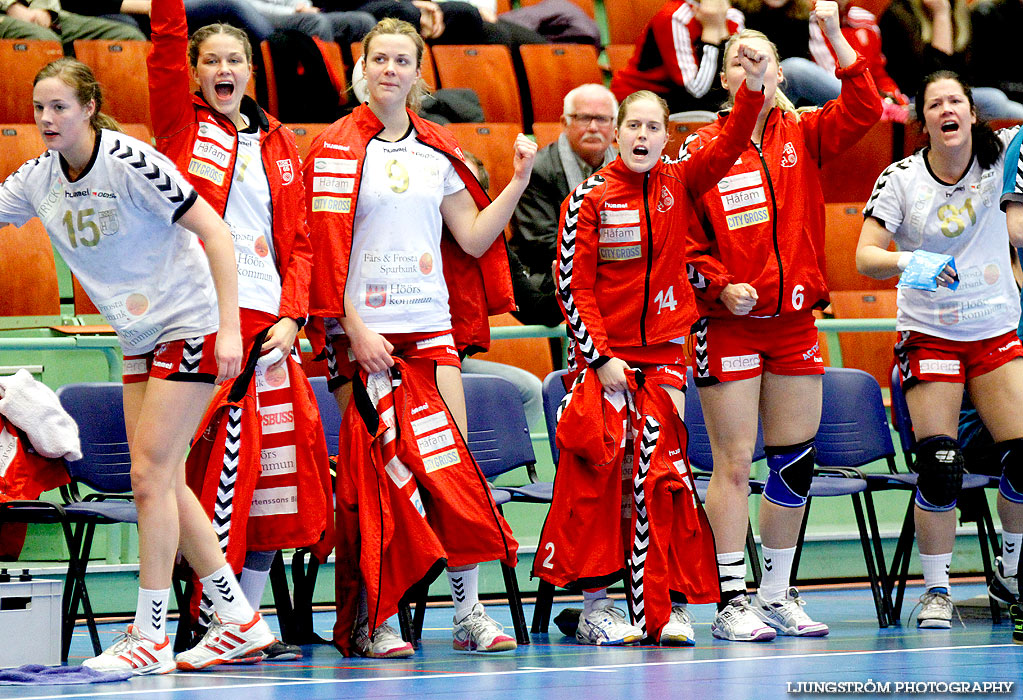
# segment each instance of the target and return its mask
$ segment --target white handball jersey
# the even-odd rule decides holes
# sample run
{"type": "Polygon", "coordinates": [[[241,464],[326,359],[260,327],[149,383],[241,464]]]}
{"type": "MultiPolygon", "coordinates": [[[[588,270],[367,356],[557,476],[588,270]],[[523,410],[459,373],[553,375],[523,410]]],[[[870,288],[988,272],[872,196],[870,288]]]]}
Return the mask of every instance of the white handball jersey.
{"type": "MultiPolygon", "coordinates": [[[[916,331],[951,340],[968,341],[989,338],[1016,329],[1020,316],[1019,294],[1010,268],[1009,245],[1005,214],[998,208],[1002,185],[1002,157],[992,168],[982,169],[974,158],[965,174],[957,183],[949,184],[938,180],[925,161],[926,148],[888,167],[879,177],[863,213],[877,219],[892,233],[899,250],[912,251],[919,249],[954,256],[960,283],[955,291],[940,286],[936,292],[899,287],[897,295],[897,329],[916,331]]],[[[1015,128],[998,132],[999,139],[1007,146],[1016,132],[1015,128]]]]}
{"type": "Polygon", "coordinates": [[[279,313],[282,290],[282,284],[276,263],[276,253],[273,246],[271,202],[271,193],[260,150],[260,131],[243,131],[238,133],[238,150],[224,217],[230,228],[234,242],[238,274],[238,295],[240,308],[251,309],[268,313],[276,317],[279,313]]]}
{"type": "Polygon", "coordinates": [[[412,333],[451,329],[448,293],[441,262],[442,217],[439,210],[443,198],[466,187],[446,156],[416,140],[414,128],[406,137],[395,143],[374,139],[367,146],[357,204],[346,292],[360,316],[372,330],[382,333],[412,333]]]}
{"type": "Polygon", "coordinates": [[[0,186],[0,220],[20,226],[36,215],[42,220],[52,242],[118,336],[124,354],[148,354],[157,343],[200,336],[217,331],[218,317],[216,294],[207,260],[197,237],[175,222],[194,204],[197,194],[167,158],[142,142],[118,132],[101,130],[92,159],[75,182],[69,180],[63,159],[53,150],[25,163],[0,186]]]}

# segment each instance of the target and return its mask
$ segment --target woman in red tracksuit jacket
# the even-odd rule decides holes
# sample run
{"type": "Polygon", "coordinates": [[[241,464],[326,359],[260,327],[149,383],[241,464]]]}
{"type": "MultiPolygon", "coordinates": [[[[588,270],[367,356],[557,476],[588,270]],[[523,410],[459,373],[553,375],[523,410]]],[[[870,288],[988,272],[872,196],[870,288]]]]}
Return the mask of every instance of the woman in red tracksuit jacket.
{"type": "MultiPolygon", "coordinates": [[[[746,87],[737,88],[736,109],[716,142],[687,163],[663,164],[659,158],[666,141],[667,104],[652,92],[642,90],[627,97],[619,108],[617,134],[620,157],[579,186],[563,204],[559,244],[558,288],[560,302],[574,342],[576,365],[594,371],[607,394],[629,390],[631,369],[642,369],[646,380],[665,387],[680,418],[685,408],[682,393],[685,389],[684,330],[697,318],[692,289],[684,274],[685,230],[692,215],[689,202],[713,186],[743,149],[764,99],[761,92],[769,55],[762,50],[744,46],[739,49],[746,87]]],[[[625,644],[641,640],[644,631],[626,622],[624,614],[610,604],[604,588],[588,591],[576,636],[579,643],[601,645],[625,644]]],[[[658,629],[655,641],[667,644],[693,644],[693,628],[684,604],[680,601],[672,607],[669,621],[658,629]]],[[[564,487],[573,490],[568,498],[583,498],[574,507],[585,507],[582,485],[556,481],[555,505],[560,505],[564,487]]],[[[559,530],[554,505],[544,532],[559,530]]],[[[575,550],[586,544],[573,543],[575,550]]]]}
{"type": "MultiPolygon", "coordinates": [[[[782,78],[773,44],[763,34],[745,31],[737,37],[770,51],[775,58],[765,81],[766,102],[748,147],[717,187],[703,195],[696,207],[701,221],[691,228],[688,253],[690,278],[695,288],[701,319],[693,326],[695,378],[706,420],[715,466],[705,505],[715,534],[722,601],[711,631],[718,638],[743,641],[769,641],[777,635],[826,636],[828,626],[814,621],[802,610],[803,602],[788,582],[800,525],[814,466],[814,438],[820,421],[822,362],[812,310],[828,305],[824,274],[824,209],[818,167],[857,141],[880,118],[881,102],[865,60],[858,56],[842,35],[836,2],[819,0],[815,9],[817,22],[837,53],[843,94],[819,110],[797,114],[777,88],[782,78]],[[743,547],[747,525],[747,488],[760,411],[769,470],[759,513],[766,575],[752,604],[745,594],[743,547]]],[[[732,93],[742,77],[732,44],[727,49],[723,81],[732,93]]],[[[690,152],[715,138],[721,129],[721,119],[691,137],[690,152]]]]}
{"type": "MultiPolygon", "coordinates": [[[[183,0],[154,0],[151,13],[153,49],[147,61],[152,121],[158,150],[164,152],[231,227],[238,267],[240,316],[244,351],[248,356],[259,336],[266,333],[260,352],[277,375],[289,372],[294,408],[304,416],[318,416],[308,382],[297,363],[288,359],[307,314],[311,259],[300,161],[292,133],[244,94],[252,73],[252,49],[244,32],[228,25],[214,24],[198,29],[189,40],[183,0]],[[192,78],[200,85],[197,94],[189,91],[192,78]]],[[[325,523],[326,501],[314,492],[321,490],[317,473],[328,468],[315,445],[309,444],[308,431],[297,430],[296,461],[304,516],[325,523]],[[325,502],[316,509],[302,499],[306,494],[325,502]]],[[[241,581],[247,598],[258,609],[274,551],[248,552],[241,581]]],[[[296,658],[301,650],[277,643],[267,651],[268,658],[296,658]]],[[[296,539],[289,546],[310,544],[296,539]]],[[[304,529],[291,523],[288,528],[304,529]]]]}

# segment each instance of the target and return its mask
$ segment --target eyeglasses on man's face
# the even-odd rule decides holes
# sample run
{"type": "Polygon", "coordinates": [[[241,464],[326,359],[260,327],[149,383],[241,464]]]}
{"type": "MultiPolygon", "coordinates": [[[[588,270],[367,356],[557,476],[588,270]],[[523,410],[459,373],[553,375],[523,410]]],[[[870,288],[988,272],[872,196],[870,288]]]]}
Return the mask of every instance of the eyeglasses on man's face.
{"type": "Polygon", "coordinates": [[[587,125],[594,121],[599,126],[605,127],[611,124],[613,118],[611,116],[580,113],[572,114],[565,115],[571,120],[587,125]]]}

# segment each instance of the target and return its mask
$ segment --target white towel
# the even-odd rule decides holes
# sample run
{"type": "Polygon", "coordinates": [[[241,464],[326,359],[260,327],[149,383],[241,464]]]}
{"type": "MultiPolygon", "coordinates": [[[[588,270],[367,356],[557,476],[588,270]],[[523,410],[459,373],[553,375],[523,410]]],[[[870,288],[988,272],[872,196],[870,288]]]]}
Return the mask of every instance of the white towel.
{"type": "Polygon", "coordinates": [[[21,369],[15,375],[0,377],[0,414],[25,433],[36,451],[47,458],[65,458],[73,462],[82,458],[78,427],[74,420],[62,407],[57,396],[49,387],[35,380],[27,370],[21,369]]]}

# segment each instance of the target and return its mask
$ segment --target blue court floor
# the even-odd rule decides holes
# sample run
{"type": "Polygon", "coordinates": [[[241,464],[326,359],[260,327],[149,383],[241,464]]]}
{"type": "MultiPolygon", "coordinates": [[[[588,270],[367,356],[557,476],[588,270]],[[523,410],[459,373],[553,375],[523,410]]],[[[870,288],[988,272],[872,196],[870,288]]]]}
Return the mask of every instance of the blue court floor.
{"type": "MultiPolygon", "coordinates": [[[[689,648],[630,647],[608,648],[582,647],[560,634],[553,623],[551,635],[533,635],[533,643],[514,652],[490,655],[455,652],[451,647],[451,607],[432,607],[427,612],[422,647],[410,660],[394,661],[342,658],[331,646],[307,646],[303,660],[250,666],[226,666],[209,672],[180,673],[91,686],[0,686],[0,698],[31,700],[67,697],[230,700],[360,698],[454,698],[473,700],[496,698],[571,700],[704,698],[792,698],[800,696],[831,697],[842,693],[815,692],[812,684],[831,681],[890,684],[887,693],[861,693],[873,697],[942,697],[938,694],[896,692],[896,682],[1013,682],[1010,692],[996,696],[1023,698],[1023,645],[1013,645],[1008,617],[995,627],[979,613],[964,614],[965,627],[955,622],[952,631],[918,631],[907,616],[921,589],[909,588],[901,627],[878,629],[868,588],[804,589],[811,615],[830,624],[830,636],[814,639],[779,638],[770,643],[739,643],[714,640],[709,632],[714,606],[694,606],[697,646],[689,648]]],[[[76,664],[92,652],[84,628],[78,629],[73,643],[70,664],[76,664]]],[[[953,597],[958,600],[982,594],[982,584],[953,584],[953,597]]],[[[322,636],[329,637],[334,613],[316,613],[315,627],[322,636]]],[[[511,630],[507,607],[490,603],[487,611],[511,630]]],[[[120,626],[104,625],[100,631],[105,645],[112,640],[120,626]]],[[[554,615],[563,607],[581,607],[581,603],[555,604],[554,615]]],[[[532,607],[527,605],[526,618],[531,619],[532,607]]]]}

